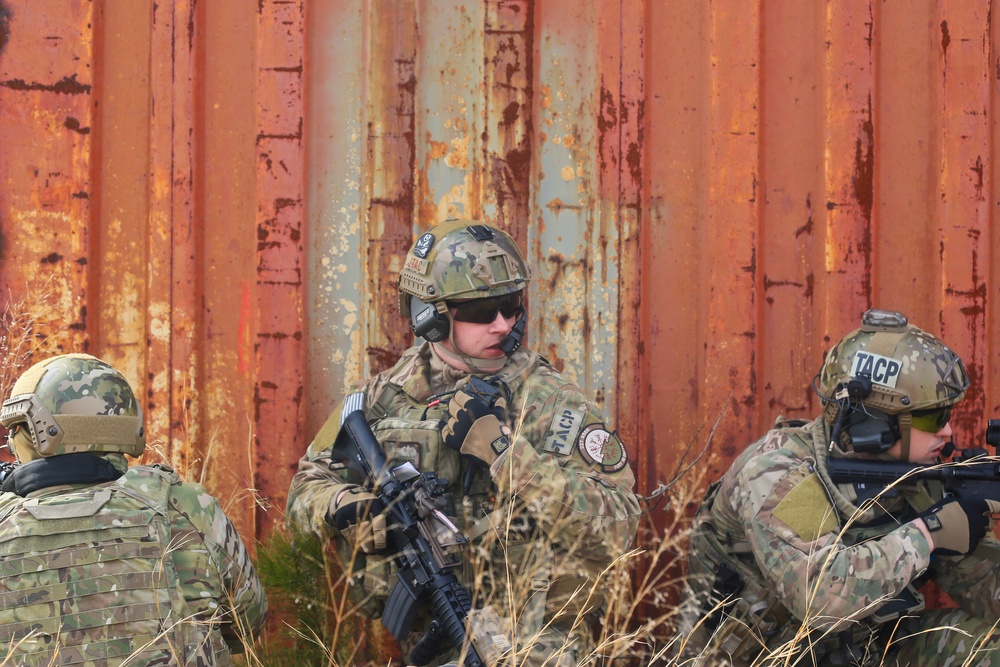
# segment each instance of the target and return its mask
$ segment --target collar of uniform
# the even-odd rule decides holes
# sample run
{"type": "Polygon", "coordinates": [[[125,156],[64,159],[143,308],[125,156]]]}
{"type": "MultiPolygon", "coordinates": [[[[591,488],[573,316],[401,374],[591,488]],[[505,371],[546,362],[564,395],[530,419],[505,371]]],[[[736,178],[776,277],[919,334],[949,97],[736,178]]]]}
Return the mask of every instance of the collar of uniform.
{"type": "MultiPolygon", "coordinates": [[[[433,386],[431,365],[433,356],[429,343],[425,341],[405,351],[395,366],[386,373],[387,383],[399,387],[401,391],[417,401],[422,401],[432,394],[453,389],[456,383],[469,375],[456,370],[455,380],[448,386],[437,388],[433,386]]],[[[537,354],[523,345],[510,358],[504,368],[495,375],[504,381],[513,391],[519,387],[530,372],[542,359],[537,354]]]]}

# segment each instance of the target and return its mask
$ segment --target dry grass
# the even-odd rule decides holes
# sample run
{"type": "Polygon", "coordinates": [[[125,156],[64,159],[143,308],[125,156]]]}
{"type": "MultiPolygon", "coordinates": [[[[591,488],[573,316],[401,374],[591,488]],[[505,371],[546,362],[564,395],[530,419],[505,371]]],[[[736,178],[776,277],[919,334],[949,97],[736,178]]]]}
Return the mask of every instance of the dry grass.
{"type": "Polygon", "coordinates": [[[9,288],[0,310],[0,395],[5,399],[10,396],[10,391],[21,374],[36,361],[51,352],[51,332],[44,333],[39,325],[44,315],[52,310],[53,294],[46,284],[39,289],[30,290],[31,298],[16,296],[9,288]]]}

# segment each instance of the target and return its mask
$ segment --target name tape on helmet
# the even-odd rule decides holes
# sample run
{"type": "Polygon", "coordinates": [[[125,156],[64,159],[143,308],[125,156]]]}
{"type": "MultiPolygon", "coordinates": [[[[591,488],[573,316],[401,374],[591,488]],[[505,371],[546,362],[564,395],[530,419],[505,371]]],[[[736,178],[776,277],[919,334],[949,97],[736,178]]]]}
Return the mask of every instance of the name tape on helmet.
{"type": "Polygon", "coordinates": [[[408,270],[413,271],[422,275],[426,274],[427,270],[430,265],[428,260],[419,258],[410,254],[405,261],[405,268],[408,270]]]}
{"type": "Polygon", "coordinates": [[[858,351],[854,357],[851,372],[851,377],[864,376],[869,377],[873,383],[892,388],[896,387],[901,367],[900,362],[892,358],[864,351],[858,351]]]}

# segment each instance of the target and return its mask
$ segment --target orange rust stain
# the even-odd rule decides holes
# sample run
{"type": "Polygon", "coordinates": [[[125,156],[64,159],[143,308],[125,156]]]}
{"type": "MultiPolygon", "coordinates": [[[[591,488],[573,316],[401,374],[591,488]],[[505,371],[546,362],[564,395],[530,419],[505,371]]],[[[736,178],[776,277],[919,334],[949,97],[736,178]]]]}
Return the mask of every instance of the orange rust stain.
{"type": "Polygon", "coordinates": [[[448,144],[441,142],[430,140],[430,146],[429,157],[432,159],[440,159],[444,157],[448,154],[448,144]]]}
{"type": "Polygon", "coordinates": [[[253,322],[254,309],[251,285],[248,281],[244,281],[241,288],[240,315],[239,313],[237,344],[237,369],[239,373],[248,374],[250,370],[250,362],[253,358],[253,351],[251,347],[251,330],[253,322]]]}

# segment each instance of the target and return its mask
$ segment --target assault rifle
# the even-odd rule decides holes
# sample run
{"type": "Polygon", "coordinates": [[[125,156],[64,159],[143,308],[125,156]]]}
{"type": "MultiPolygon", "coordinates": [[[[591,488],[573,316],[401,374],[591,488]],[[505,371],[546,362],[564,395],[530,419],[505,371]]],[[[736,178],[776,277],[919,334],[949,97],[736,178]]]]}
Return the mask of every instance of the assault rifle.
{"type": "MultiPolygon", "coordinates": [[[[456,550],[468,541],[439,508],[435,501],[444,493],[448,483],[431,472],[420,473],[410,462],[391,468],[362,411],[356,409],[345,417],[332,451],[332,458],[342,461],[363,478],[365,486],[381,501],[387,515],[387,552],[391,554],[398,568],[397,580],[391,591],[381,620],[396,640],[402,642],[411,632],[415,615],[420,605],[429,603],[433,617],[426,634],[412,650],[408,664],[425,665],[449,648],[461,649],[467,645],[465,623],[472,607],[470,595],[452,571],[462,563],[456,550]]],[[[464,665],[468,667],[485,667],[485,663],[472,645],[468,644],[464,665]]]]}
{"type": "MultiPolygon", "coordinates": [[[[897,490],[887,488],[890,484],[913,485],[922,480],[937,480],[942,482],[947,494],[963,498],[975,498],[1000,500],[1000,462],[986,459],[989,453],[985,448],[965,448],[947,465],[927,465],[896,461],[881,461],[835,458],[828,458],[828,470],[833,483],[854,483],[858,496],[858,503],[871,498],[899,495],[897,490]]],[[[1000,445],[1000,420],[990,419],[985,434],[986,443],[997,450],[1000,445]]],[[[954,449],[951,445],[944,455],[949,456],[954,449]]]]}

